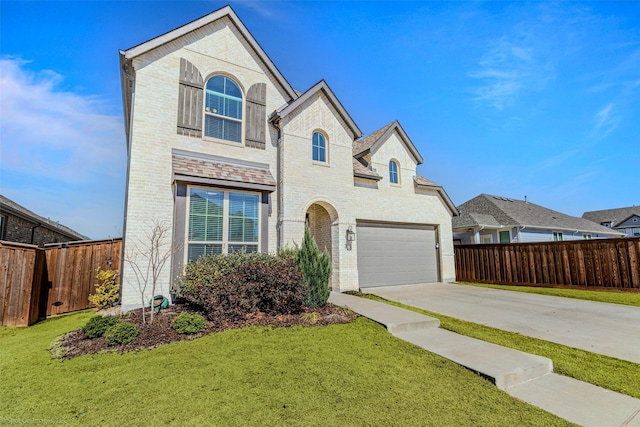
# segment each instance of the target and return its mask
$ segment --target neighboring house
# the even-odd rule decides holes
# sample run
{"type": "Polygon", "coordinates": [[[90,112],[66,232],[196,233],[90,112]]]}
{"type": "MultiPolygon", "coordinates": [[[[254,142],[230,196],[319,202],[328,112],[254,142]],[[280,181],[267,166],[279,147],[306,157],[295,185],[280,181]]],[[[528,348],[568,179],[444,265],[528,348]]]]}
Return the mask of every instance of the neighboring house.
{"type": "Polygon", "coordinates": [[[85,240],[89,240],[89,238],[67,227],[49,219],[40,216],[36,214],[4,196],[0,195],[0,240],[37,245],[41,246],[48,243],[55,243],[85,240]]]}
{"type": "Polygon", "coordinates": [[[640,236],[640,206],[633,206],[631,207],[585,212],[582,217],[606,227],[620,232],[630,237],[636,237],[640,236]]]}
{"type": "MultiPolygon", "coordinates": [[[[158,293],[167,295],[184,265],[202,255],[226,253],[240,250],[270,252],[302,240],[306,223],[320,246],[330,251],[333,269],[331,287],[341,291],[384,285],[453,280],[455,276],[450,218],[457,212],[442,187],[416,174],[416,167],[424,160],[397,120],[366,138],[325,81],[320,81],[303,93],[295,91],[228,5],[186,25],[120,53],[121,72],[128,151],[128,173],[124,243],[126,252],[147,235],[154,219],[170,225],[174,250],[170,266],[160,275],[158,293]]],[[[139,304],[140,298],[130,265],[123,263],[122,302],[125,310],[139,304]]]]}
{"type": "Polygon", "coordinates": [[[504,197],[482,194],[457,207],[460,215],[454,218],[452,222],[455,244],[480,244],[551,241],[575,240],[599,238],[625,237],[622,233],[607,228],[582,218],[573,217],[526,201],[516,200],[504,197]]]}

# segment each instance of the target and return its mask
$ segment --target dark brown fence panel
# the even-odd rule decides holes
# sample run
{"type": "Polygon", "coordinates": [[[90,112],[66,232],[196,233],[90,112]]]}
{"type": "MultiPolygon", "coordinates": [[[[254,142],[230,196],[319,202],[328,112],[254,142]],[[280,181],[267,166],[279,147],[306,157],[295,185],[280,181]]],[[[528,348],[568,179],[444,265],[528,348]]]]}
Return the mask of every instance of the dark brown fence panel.
{"type": "Polygon", "coordinates": [[[122,239],[49,245],[46,246],[47,269],[47,279],[49,283],[47,311],[47,316],[85,309],[91,307],[88,297],[93,292],[96,279],[97,268],[106,269],[119,269],[122,249],[122,239]]]}
{"type": "Polygon", "coordinates": [[[44,251],[36,246],[9,242],[0,242],[0,325],[9,326],[27,326],[36,322],[45,315],[40,309],[42,293],[42,275],[45,260],[44,251]]]}
{"type": "Polygon", "coordinates": [[[456,279],[462,281],[516,285],[551,286],[571,286],[585,288],[608,288],[625,290],[640,290],[640,238],[624,238],[620,239],[603,239],[557,242],[464,245],[455,246],[456,279]]]}

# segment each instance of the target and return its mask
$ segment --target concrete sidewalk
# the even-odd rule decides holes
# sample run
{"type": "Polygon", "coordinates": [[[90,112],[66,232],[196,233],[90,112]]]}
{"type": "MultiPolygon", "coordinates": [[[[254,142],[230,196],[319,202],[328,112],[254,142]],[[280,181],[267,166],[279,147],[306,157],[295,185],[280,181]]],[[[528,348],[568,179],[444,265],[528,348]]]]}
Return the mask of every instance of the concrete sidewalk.
{"type": "Polygon", "coordinates": [[[586,383],[553,374],[552,362],[546,358],[525,353],[450,332],[439,328],[439,320],[386,304],[354,296],[332,292],[329,301],[334,304],[344,306],[385,326],[394,336],[419,346],[431,352],[438,354],[488,378],[497,386],[513,396],[572,422],[585,426],[603,427],[610,426],[629,426],[640,427],[640,400],[586,383]]]}
{"type": "Polygon", "coordinates": [[[371,288],[367,288],[366,292],[422,309],[468,321],[549,341],[633,362],[640,363],[640,307],[629,306],[495,289],[453,284],[430,283],[426,284],[371,288]]]}

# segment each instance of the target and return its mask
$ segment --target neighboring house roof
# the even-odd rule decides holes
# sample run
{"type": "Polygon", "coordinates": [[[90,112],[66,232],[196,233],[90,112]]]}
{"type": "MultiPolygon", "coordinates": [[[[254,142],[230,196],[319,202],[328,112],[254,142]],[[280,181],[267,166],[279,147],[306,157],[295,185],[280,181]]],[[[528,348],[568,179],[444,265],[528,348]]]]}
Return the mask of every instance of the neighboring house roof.
{"type": "Polygon", "coordinates": [[[582,217],[593,222],[600,224],[604,222],[612,222],[611,226],[614,228],[627,220],[634,215],[640,216],[640,206],[631,206],[633,207],[628,207],[596,211],[585,212],[582,217]]]}
{"type": "Polygon", "coordinates": [[[397,120],[396,120],[369,135],[361,139],[354,142],[352,150],[353,156],[357,158],[364,156],[369,152],[374,153],[396,130],[399,134],[402,142],[411,154],[418,165],[423,163],[423,159],[413,143],[397,120]]]}
{"type": "Polygon", "coordinates": [[[453,230],[472,227],[527,227],[562,231],[583,232],[619,236],[623,234],[592,222],[583,218],[573,217],[530,202],[484,194],[482,194],[457,207],[461,215],[452,219],[453,230]]]}
{"type": "Polygon", "coordinates": [[[442,186],[439,185],[418,174],[416,174],[414,178],[414,183],[418,188],[422,188],[434,190],[440,195],[442,199],[445,204],[449,209],[453,217],[456,217],[459,213],[457,209],[452,201],[442,186]]]}
{"type": "Polygon", "coordinates": [[[340,102],[328,85],[325,80],[321,80],[301,95],[296,99],[279,109],[271,116],[271,120],[278,118],[283,118],[312,97],[319,92],[323,92],[325,95],[353,133],[357,139],[362,136],[362,132],[340,102]]]}
{"type": "Polygon", "coordinates": [[[270,71],[292,100],[299,96],[247,28],[229,5],[227,5],[211,13],[152,39],[125,50],[120,50],[121,79],[122,83],[124,110],[125,128],[129,134],[130,109],[133,79],[131,64],[132,59],[188,34],[213,22],[225,17],[229,18],[270,71]]]}
{"type": "Polygon", "coordinates": [[[259,164],[251,162],[243,162],[239,164],[237,160],[216,156],[212,156],[180,150],[174,149],[172,157],[172,164],[174,177],[177,181],[188,177],[190,182],[197,182],[199,177],[205,182],[217,181],[214,183],[224,185],[230,183],[242,183],[259,190],[274,191],[276,186],[276,182],[269,170],[268,165],[259,164]]]}
{"type": "Polygon", "coordinates": [[[38,215],[4,196],[0,195],[0,213],[9,213],[39,224],[44,227],[70,238],[70,240],[90,240],[90,238],[75,231],[70,228],[44,217],[38,215]]]}

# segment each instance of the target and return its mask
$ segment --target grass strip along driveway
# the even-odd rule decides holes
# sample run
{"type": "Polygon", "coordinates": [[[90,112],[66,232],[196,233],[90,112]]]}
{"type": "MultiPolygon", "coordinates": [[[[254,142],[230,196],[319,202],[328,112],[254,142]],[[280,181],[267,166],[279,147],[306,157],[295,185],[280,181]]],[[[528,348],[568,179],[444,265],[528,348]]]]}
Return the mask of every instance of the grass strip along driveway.
{"type": "Polygon", "coordinates": [[[505,425],[556,426],[571,424],[542,410],[510,397],[482,378],[447,360],[393,337],[381,326],[365,318],[358,318],[354,323],[319,327],[295,327],[285,328],[251,327],[212,334],[204,337],[125,354],[107,353],[83,356],[65,361],[52,360],[47,347],[56,336],[83,326],[94,313],[83,312],[50,319],[27,328],[0,328],[0,423],[121,426],[126,425],[257,425],[348,425],[501,426],[505,425]]]}
{"type": "Polygon", "coordinates": [[[458,319],[410,306],[370,294],[351,293],[359,296],[403,308],[439,319],[442,328],[464,335],[529,353],[549,358],[553,361],[554,372],[634,397],[640,398],[640,364],[622,360],[518,334],[458,319]]]}
{"type": "Polygon", "coordinates": [[[535,287],[502,285],[484,284],[464,282],[455,282],[456,284],[480,287],[529,293],[586,300],[609,303],[619,304],[640,307],[640,293],[634,292],[599,291],[559,288],[535,287]]]}

